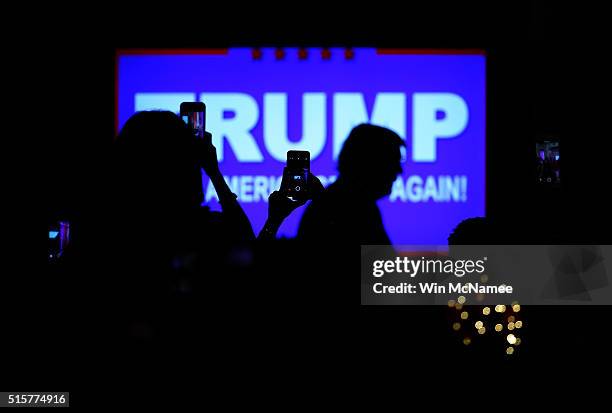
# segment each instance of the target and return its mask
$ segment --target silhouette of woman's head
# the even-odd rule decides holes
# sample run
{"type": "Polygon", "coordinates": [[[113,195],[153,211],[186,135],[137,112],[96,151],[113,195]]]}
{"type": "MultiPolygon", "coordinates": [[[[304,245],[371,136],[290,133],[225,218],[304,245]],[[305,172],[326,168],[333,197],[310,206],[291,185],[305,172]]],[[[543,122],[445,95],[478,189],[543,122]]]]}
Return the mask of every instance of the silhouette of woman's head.
{"type": "Polygon", "coordinates": [[[197,155],[195,138],[183,121],[176,115],[168,111],[148,111],[136,113],[126,122],[114,143],[114,182],[116,186],[113,190],[124,206],[146,207],[152,209],[180,210],[199,206],[203,200],[201,173],[197,155]]]}
{"type": "Polygon", "coordinates": [[[405,146],[404,142],[398,134],[386,128],[369,124],[361,124],[353,129],[344,143],[338,159],[338,170],[341,179],[359,189],[361,193],[368,197],[378,199],[390,194],[393,182],[402,171],[401,160],[401,148],[405,146]]]}

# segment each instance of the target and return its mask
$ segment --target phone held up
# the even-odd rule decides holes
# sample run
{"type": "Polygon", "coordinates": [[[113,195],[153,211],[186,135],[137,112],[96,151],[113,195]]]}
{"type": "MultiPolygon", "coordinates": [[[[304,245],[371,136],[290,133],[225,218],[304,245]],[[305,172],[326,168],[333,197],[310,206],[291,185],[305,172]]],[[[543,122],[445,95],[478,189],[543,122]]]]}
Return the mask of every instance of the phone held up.
{"type": "Polygon", "coordinates": [[[196,137],[202,139],[204,138],[206,115],[206,105],[202,102],[182,102],[180,105],[180,115],[183,120],[189,127],[196,137]]]}
{"type": "Polygon", "coordinates": [[[547,137],[543,138],[537,139],[536,144],[536,169],[537,181],[539,185],[553,188],[560,187],[561,183],[561,175],[560,144],[560,139],[557,137],[547,137]]]}
{"type": "Polygon", "coordinates": [[[283,176],[281,186],[281,192],[294,201],[299,201],[308,199],[309,195],[308,190],[308,186],[310,170],[310,153],[307,151],[287,151],[287,162],[283,172],[283,176]]]}

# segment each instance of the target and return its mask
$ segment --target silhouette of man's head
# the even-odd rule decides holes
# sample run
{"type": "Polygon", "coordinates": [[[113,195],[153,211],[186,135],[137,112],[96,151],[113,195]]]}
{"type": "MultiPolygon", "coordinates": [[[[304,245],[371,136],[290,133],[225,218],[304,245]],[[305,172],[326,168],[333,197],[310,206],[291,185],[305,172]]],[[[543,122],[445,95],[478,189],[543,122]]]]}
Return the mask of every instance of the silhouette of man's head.
{"type": "Polygon", "coordinates": [[[114,169],[119,192],[122,204],[139,205],[149,208],[178,209],[196,207],[201,204],[203,197],[200,167],[197,158],[196,139],[182,120],[170,111],[146,111],[136,113],[124,125],[114,144],[114,169]]]}
{"type": "Polygon", "coordinates": [[[476,217],[463,220],[456,226],[448,238],[448,243],[450,246],[457,245],[486,245],[494,243],[498,240],[498,234],[490,219],[483,217],[476,217]]]}
{"type": "Polygon", "coordinates": [[[367,198],[379,199],[391,193],[393,183],[402,171],[401,160],[401,148],[405,146],[404,142],[398,134],[386,128],[368,124],[361,124],[353,129],[344,143],[338,159],[338,170],[341,179],[358,189],[367,198]]]}

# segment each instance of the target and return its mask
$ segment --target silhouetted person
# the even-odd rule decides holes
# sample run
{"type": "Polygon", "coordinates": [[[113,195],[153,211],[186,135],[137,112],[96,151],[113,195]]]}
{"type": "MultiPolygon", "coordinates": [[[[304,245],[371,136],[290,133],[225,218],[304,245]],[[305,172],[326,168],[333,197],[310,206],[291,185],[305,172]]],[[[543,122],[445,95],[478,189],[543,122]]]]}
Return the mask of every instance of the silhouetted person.
{"type": "MultiPolygon", "coordinates": [[[[189,227],[178,228],[185,219],[189,225],[194,216],[207,222],[218,220],[224,225],[223,237],[235,241],[249,240],[254,237],[250,223],[236,199],[224,180],[219,169],[216,152],[211,140],[211,135],[207,133],[204,140],[197,139],[179,117],[168,111],[138,112],[128,120],[114,143],[112,172],[108,198],[112,214],[122,218],[130,216],[131,224],[146,223],[146,227],[139,230],[153,230],[155,234],[178,229],[190,231],[189,227]],[[222,209],[221,214],[211,214],[207,208],[202,208],[203,194],[201,175],[202,167],[208,175],[217,192],[222,209]],[[164,223],[164,218],[172,221],[164,223]],[[153,222],[146,221],[149,216],[153,222]]],[[[213,234],[196,233],[197,238],[212,241],[213,234]]],[[[170,239],[173,246],[178,239],[170,239]]]]}
{"type": "Polygon", "coordinates": [[[96,216],[91,219],[96,225],[87,228],[83,247],[77,253],[82,276],[94,280],[92,291],[82,292],[98,299],[99,322],[107,325],[99,331],[112,340],[134,339],[159,342],[167,339],[179,342],[199,329],[202,319],[200,307],[220,297],[215,286],[228,278],[227,272],[241,263],[231,257],[240,256],[239,248],[246,247],[255,238],[250,223],[219,171],[216,153],[209,133],[202,139],[197,139],[179,117],[168,111],[138,112],[128,120],[113,144],[106,186],[100,189],[100,198],[96,216]],[[222,211],[214,212],[203,206],[202,167],[208,175],[219,197],[222,211]]]}
{"type": "Polygon", "coordinates": [[[298,235],[301,240],[325,243],[343,243],[367,245],[389,245],[390,241],[383,225],[381,214],[376,202],[391,193],[393,183],[402,171],[401,160],[401,148],[405,145],[402,139],[395,132],[382,127],[366,124],[362,124],[353,129],[343,146],[338,159],[338,169],[339,175],[336,181],[331,185],[307,207],[300,224],[298,235]]]}
{"type": "Polygon", "coordinates": [[[474,217],[463,220],[456,226],[448,237],[448,242],[449,246],[458,245],[488,245],[493,243],[501,238],[497,232],[490,219],[483,217],[474,217]]]}

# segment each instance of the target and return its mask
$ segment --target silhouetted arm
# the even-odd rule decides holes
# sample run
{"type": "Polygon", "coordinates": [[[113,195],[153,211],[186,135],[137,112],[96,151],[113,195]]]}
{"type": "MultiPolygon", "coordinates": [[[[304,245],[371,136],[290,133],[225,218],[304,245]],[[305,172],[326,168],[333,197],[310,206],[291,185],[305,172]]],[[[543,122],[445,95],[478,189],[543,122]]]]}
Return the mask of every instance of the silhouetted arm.
{"type": "MultiPolygon", "coordinates": [[[[270,194],[268,201],[268,217],[263,227],[258,236],[258,240],[272,240],[276,238],[277,231],[284,220],[297,208],[305,204],[308,199],[300,200],[291,200],[286,195],[279,191],[275,191],[270,194]]],[[[321,193],[324,189],[319,179],[315,176],[311,175],[308,188],[311,199],[321,193]]]]}
{"type": "Polygon", "coordinates": [[[279,191],[275,191],[270,194],[268,201],[268,217],[263,227],[258,236],[258,240],[272,240],[276,238],[277,231],[284,220],[292,211],[306,202],[306,200],[302,201],[293,201],[279,191]]]}
{"type": "Polygon", "coordinates": [[[217,194],[222,209],[223,219],[231,233],[230,237],[237,240],[248,241],[256,239],[250,221],[239,203],[237,199],[237,195],[233,193],[227,184],[220,171],[215,147],[212,143],[212,134],[205,132],[204,138],[201,142],[202,148],[200,152],[201,156],[201,163],[202,167],[210,179],[217,194]]]}

